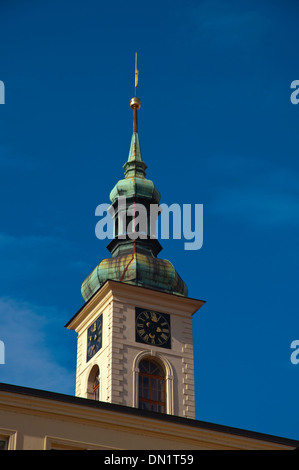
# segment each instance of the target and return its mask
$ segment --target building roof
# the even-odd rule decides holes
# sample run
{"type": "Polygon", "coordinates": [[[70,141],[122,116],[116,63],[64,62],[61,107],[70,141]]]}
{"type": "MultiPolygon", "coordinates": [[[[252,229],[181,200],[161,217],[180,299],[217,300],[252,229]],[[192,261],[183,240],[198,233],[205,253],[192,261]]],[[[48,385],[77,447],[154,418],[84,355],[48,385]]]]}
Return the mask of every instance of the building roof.
{"type": "Polygon", "coordinates": [[[122,405],[98,401],[59,393],[3,383],[0,383],[0,392],[3,392],[25,396],[29,398],[36,398],[44,400],[49,400],[53,402],[75,405],[81,408],[108,411],[117,414],[128,415],[128,418],[137,417],[146,418],[150,421],[154,420],[159,426],[168,423],[172,423],[184,427],[196,430],[205,430],[232,436],[236,436],[276,444],[294,449],[299,448],[299,441],[257,432],[237,428],[208,422],[170,415],[152,412],[122,405]]]}

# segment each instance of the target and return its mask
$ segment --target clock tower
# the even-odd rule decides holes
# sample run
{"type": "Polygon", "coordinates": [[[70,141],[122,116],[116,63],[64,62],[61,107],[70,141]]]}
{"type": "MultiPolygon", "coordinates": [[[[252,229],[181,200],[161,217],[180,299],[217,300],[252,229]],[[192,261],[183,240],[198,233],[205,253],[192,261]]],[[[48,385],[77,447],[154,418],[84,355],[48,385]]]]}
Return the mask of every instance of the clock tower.
{"type": "Polygon", "coordinates": [[[140,221],[136,214],[141,205],[146,209],[159,204],[160,194],[152,182],[145,177],[146,166],[142,158],[137,126],[137,113],[140,107],[140,101],[136,96],[138,72],[136,67],[135,74],[135,97],[131,99],[130,105],[133,111],[133,132],[128,159],[124,166],[124,179],[118,181],[110,193],[111,209],[115,235],[107,247],[112,257],[101,261],[83,283],[81,289],[85,304],[65,326],[77,332],[76,396],[129,406],[152,411],[191,418],[195,418],[195,403],[192,322],[192,315],[203,305],[205,301],[189,298],[187,286],[169,261],[157,257],[162,248],[152,229],[156,221],[151,219],[151,210],[146,210],[147,218],[144,231],[136,229],[140,221]]]}

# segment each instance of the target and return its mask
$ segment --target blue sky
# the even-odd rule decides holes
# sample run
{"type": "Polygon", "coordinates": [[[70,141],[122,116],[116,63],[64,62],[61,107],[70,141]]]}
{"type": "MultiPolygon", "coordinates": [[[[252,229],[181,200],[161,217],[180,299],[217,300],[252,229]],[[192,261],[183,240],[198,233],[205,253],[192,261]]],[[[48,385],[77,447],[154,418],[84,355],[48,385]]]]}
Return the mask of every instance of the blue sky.
{"type": "Polygon", "coordinates": [[[6,364],[0,366],[0,381],[74,395],[75,379],[76,337],[63,327],[83,304],[80,289],[82,281],[108,253],[105,242],[95,238],[95,207],[106,202],[115,183],[123,177],[123,165],[127,159],[132,131],[132,114],[128,103],[133,94],[134,53],[138,51],[139,79],[138,92],[142,105],[139,115],[139,135],[148,178],[153,180],[166,204],[204,204],[203,247],[197,251],[184,251],[184,240],[162,240],[161,257],[171,260],[189,288],[189,296],[208,301],[194,318],[197,419],[291,438],[299,439],[299,366],[291,363],[291,341],[299,339],[298,283],[299,249],[299,173],[298,154],[299,106],[291,103],[291,81],[299,79],[298,60],[299,4],[294,1],[204,1],[100,2],[95,0],[3,1],[0,7],[0,78],[5,84],[5,105],[0,105],[0,193],[1,209],[0,242],[0,340],[5,342],[6,364]]]}

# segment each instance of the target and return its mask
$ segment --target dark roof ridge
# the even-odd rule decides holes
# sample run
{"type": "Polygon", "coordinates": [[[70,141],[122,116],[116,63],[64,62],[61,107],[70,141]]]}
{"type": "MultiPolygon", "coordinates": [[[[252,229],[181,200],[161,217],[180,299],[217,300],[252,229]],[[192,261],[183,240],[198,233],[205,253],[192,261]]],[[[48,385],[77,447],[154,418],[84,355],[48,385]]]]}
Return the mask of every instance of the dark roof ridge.
{"type": "Polygon", "coordinates": [[[299,441],[291,439],[233,427],[189,418],[153,412],[118,404],[110,403],[88,399],[60,393],[4,383],[0,383],[0,391],[13,393],[46,399],[59,401],[82,406],[95,408],[123,413],[128,413],[132,415],[150,418],[184,425],[235,435],[271,442],[293,447],[299,447],[299,441]]]}

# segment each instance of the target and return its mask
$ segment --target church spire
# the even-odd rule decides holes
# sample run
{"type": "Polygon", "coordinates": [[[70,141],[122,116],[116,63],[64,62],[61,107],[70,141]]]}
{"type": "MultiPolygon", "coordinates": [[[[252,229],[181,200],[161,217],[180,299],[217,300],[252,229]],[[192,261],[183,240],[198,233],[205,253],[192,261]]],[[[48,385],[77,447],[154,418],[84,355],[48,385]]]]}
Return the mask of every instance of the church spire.
{"type": "Polygon", "coordinates": [[[137,133],[138,132],[137,115],[137,110],[140,109],[141,103],[139,98],[137,98],[136,93],[138,82],[138,76],[139,72],[137,68],[137,51],[135,54],[135,96],[131,99],[130,104],[131,108],[132,108],[134,113],[133,116],[133,133],[137,133]]]}
{"type": "Polygon", "coordinates": [[[142,178],[146,178],[145,177],[146,164],[143,162],[141,152],[139,139],[138,132],[138,118],[137,113],[141,106],[141,100],[136,96],[136,92],[138,81],[137,56],[136,52],[135,61],[135,95],[130,101],[130,106],[133,111],[133,133],[130,148],[128,160],[124,165],[125,173],[125,178],[135,177],[138,176],[142,178]]]}
{"type": "MultiPolygon", "coordinates": [[[[135,96],[130,101],[130,106],[133,111],[133,131],[128,159],[124,165],[125,177],[118,181],[110,193],[110,198],[113,217],[114,235],[107,247],[112,257],[102,261],[85,280],[81,287],[82,295],[86,302],[108,279],[151,288],[184,296],[188,296],[188,290],[185,284],[169,261],[156,258],[162,248],[154,233],[156,220],[152,220],[151,207],[159,205],[160,195],[153,182],[146,178],[145,171],[147,167],[142,158],[138,133],[137,113],[141,106],[140,100],[136,95],[136,90],[138,82],[137,57],[136,54],[135,71],[135,96]],[[138,218],[138,207],[142,206],[146,211],[146,226],[139,227],[140,222],[138,218]],[[134,215],[130,212],[134,207],[134,215]]],[[[159,217],[157,212],[152,218],[159,217]]]]}

